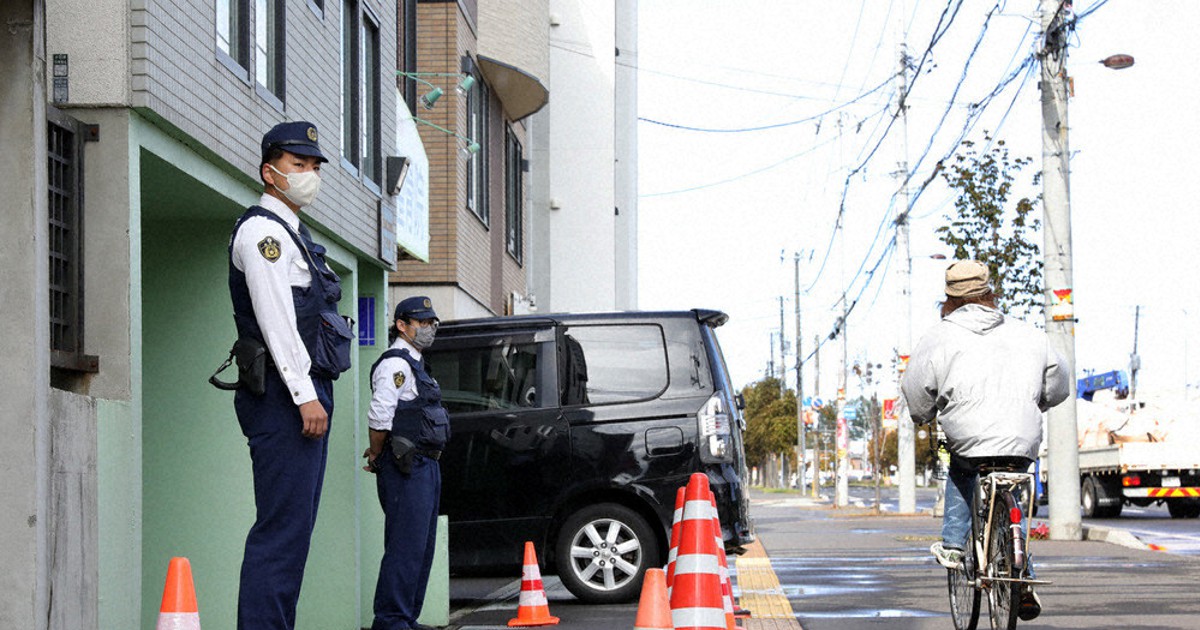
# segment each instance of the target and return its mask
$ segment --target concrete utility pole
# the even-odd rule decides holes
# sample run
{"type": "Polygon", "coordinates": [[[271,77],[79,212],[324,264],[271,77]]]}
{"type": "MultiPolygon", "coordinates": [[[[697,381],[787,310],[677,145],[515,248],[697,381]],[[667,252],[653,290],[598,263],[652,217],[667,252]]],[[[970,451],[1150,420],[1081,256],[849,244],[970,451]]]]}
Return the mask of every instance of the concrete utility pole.
{"type": "Polygon", "coordinates": [[[784,296],[779,296],[780,314],[780,352],[779,375],[780,394],[781,398],[786,393],[786,348],[785,319],[784,314],[785,310],[784,303],[784,296]]]}
{"type": "Polygon", "coordinates": [[[802,344],[799,272],[800,253],[796,252],[794,256],[794,289],[796,356],[796,400],[798,441],[797,470],[800,494],[804,494],[805,489],[806,432],[803,413],[802,344]]]}
{"type": "MultiPolygon", "coordinates": [[[[907,70],[908,62],[905,42],[900,44],[898,77],[899,83],[902,150],[900,195],[903,205],[896,218],[896,242],[900,260],[897,266],[898,283],[901,293],[899,321],[900,332],[897,344],[898,355],[905,358],[911,354],[912,335],[911,258],[909,234],[909,204],[907,146],[907,70]]],[[[916,509],[915,450],[913,426],[907,405],[903,405],[897,420],[899,496],[898,512],[905,514],[914,513],[916,509]]],[[[903,377],[903,368],[898,373],[898,379],[903,377]]],[[[903,359],[899,367],[904,368],[903,359]]]]}
{"type": "Polygon", "coordinates": [[[1039,53],[1041,64],[1041,96],[1043,119],[1044,272],[1046,311],[1046,328],[1052,347],[1066,359],[1070,377],[1068,400],[1050,410],[1048,417],[1048,464],[1050,537],[1056,540],[1080,540],[1082,536],[1080,504],[1079,459],[1075,396],[1076,396],[1071,232],[1069,186],[1068,100],[1066,71],[1068,23],[1070,4],[1061,0],[1040,0],[1043,47],[1039,53]]]}
{"type": "MultiPolygon", "coordinates": [[[[1130,356],[1130,375],[1129,396],[1130,403],[1136,403],[1137,399],[1136,395],[1137,389],[1138,373],[1140,369],[1140,356],[1138,353],[1138,337],[1140,314],[1140,305],[1135,306],[1135,322],[1133,344],[1133,350],[1130,356]]],[[[1131,404],[1131,411],[1136,410],[1136,404],[1131,404]]],[[[1185,334],[1185,349],[1186,347],[1186,332],[1185,334]]]]}
{"type": "MultiPolygon", "coordinates": [[[[819,497],[821,457],[820,413],[815,411],[814,428],[817,434],[814,447],[815,457],[813,465],[812,494],[813,499],[819,497]]],[[[814,335],[814,398],[820,398],[819,378],[820,376],[820,350],[821,344],[819,335],[814,335]]]]}
{"type": "Polygon", "coordinates": [[[842,302],[841,334],[843,343],[841,382],[837,403],[838,407],[838,413],[835,437],[836,453],[836,467],[835,507],[848,507],[848,429],[845,411],[848,400],[848,307],[846,295],[843,291],[842,302]]]}

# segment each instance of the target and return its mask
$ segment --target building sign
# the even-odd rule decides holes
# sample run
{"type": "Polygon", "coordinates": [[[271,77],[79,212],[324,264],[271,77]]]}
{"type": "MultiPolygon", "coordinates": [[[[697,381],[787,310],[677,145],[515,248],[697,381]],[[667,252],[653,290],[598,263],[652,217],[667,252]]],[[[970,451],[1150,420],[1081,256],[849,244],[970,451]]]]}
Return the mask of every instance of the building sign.
{"type": "Polygon", "coordinates": [[[397,208],[396,227],[396,243],[412,256],[428,263],[429,258],[429,162],[422,142],[415,124],[404,105],[402,95],[397,92],[398,109],[396,146],[399,154],[412,160],[408,172],[396,201],[397,208]]]}

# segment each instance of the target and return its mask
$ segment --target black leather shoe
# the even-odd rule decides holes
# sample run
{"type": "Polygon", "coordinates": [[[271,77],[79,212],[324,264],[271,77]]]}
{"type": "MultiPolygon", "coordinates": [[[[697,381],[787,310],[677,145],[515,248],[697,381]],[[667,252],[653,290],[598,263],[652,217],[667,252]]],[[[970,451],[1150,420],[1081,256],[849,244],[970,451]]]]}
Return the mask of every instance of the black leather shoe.
{"type": "Polygon", "coordinates": [[[1018,611],[1018,618],[1025,621],[1033,620],[1040,615],[1042,608],[1040,603],[1040,599],[1031,588],[1024,591],[1021,596],[1018,611]]]}

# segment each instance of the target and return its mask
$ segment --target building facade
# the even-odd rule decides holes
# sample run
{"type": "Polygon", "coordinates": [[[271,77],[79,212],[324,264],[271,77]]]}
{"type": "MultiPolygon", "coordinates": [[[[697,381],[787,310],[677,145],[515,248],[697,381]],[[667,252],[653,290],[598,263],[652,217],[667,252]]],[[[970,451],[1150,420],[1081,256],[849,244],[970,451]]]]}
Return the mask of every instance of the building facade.
{"type": "Polygon", "coordinates": [[[0,428],[9,438],[0,449],[5,482],[0,490],[0,628],[153,628],[169,558],[190,557],[205,626],[233,628],[242,544],[255,514],[248,451],[234,414],[231,395],[206,383],[236,337],[227,284],[227,246],[233,222],[262,192],[258,174],[261,135],[278,121],[309,120],[320,129],[320,147],[332,160],[323,168],[321,194],[304,216],[343,282],[342,312],[360,322],[353,369],[335,383],[328,472],[298,615],[302,629],[368,626],[383,529],[372,478],[358,469],[366,440],[367,370],[382,348],[389,274],[396,258],[396,198],[388,188],[387,157],[397,155],[398,124],[409,116],[395,85],[402,14],[394,0],[173,0],[149,3],[136,0],[17,0],[3,3],[0,119],[6,175],[0,184],[6,203],[0,257],[9,273],[0,290],[1,391],[0,428]]]}
{"type": "Polygon", "coordinates": [[[551,0],[550,9],[551,103],[533,118],[535,168],[531,217],[534,246],[529,282],[539,311],[573,311],[636,310],[637,306],[637,0],[600,3],[583,0],[551,0]]]}
{"type": "Polygon", "coordinates": [[[527,304],[526,266],[529,259],[529,117],[548,102],[547,0],[422,0],[408,4],[415,7],[417,35],[400,82],[427,150],[430,167],[429,196],[429,250],[426,259],[404,250],[391,279],[392,302],[417,294],[430,296],[443,320],[509,314],[527,304]],[[444,94],[428,109],[421,101],[435,88],[444,94]],[[454,89],[468,76],[474,80],[469,90],[454,89]]]}

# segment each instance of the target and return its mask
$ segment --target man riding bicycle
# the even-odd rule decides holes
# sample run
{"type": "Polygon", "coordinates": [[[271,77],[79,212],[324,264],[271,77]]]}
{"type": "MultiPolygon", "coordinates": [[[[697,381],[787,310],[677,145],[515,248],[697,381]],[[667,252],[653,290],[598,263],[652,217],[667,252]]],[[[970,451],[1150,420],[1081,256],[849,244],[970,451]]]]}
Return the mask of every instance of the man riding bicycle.
{"type": "MultiPolygon", "coordinates": [[[[953,569],[960,566],[970,527],[970,506],[980,460],[1011,459],[1028,467],[1038,455],[1043,433],[1041,413],[1065,400],[1069,394],[1069,365],[1051,346],[1046,333],[1016,318],[1008,318],[996,308],[987,266],[972,259],[953,263],[946,269],[946,299],[941,308],[942,320],[922,337],[913,352],[901,386],[913,420],[924,425],[937,417],[946,436],[951,462],[945,493],[942,540],[930,547],[940,565],[953,569]]],[[[1029,584],[1021,594],[1020,618],[1029,620],[1041,613],[1040,601],[1029,584]]]]}

